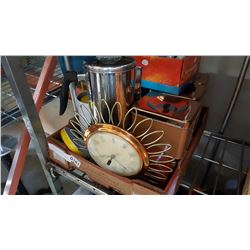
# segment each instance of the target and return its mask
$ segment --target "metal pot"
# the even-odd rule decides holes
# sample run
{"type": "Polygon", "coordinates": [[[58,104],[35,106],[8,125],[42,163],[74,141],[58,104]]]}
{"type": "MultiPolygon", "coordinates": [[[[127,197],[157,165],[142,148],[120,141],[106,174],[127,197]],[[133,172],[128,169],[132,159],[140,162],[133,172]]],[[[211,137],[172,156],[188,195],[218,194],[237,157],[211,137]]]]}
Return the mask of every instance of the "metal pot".
{"type": "MultiPolygon", "coordinates": [[[[111,109],[116,102],[118,102],[121,104],[120,108],[121,109],[117,108],[117,112],[114,112],[115,115],[114,120],[120,119],[120,116],[124,116],[127,111],[132,107],[137,98],[139,98],[140,92],[141,68],[135,66],[135,62],[133,58],[127,57],[99,57],[96,61],[89,63],[85,64],[85,74],[78,76],[78,80],[84,80],[88,87],[89,98],[90,102],[90,107],[96,106],[99,112],[103,114],[104,120],[108,122],[108,110],[101,100],[105,100],[111,109]]],[[[94,109],[93,111],[94,115],[97,116],[94,109]]]]}
{"type": "MultiPolygon", "coordinates": [[[[64,73],[64,81],[61,92],[60,101],[60,116],[64,113],[67,106],[69,87],[71,83],[78,84],[78,82],[83,81],[86,85],[88,90],[89,102],[90,108],[96,107],[99,113],[101,113],[105,121],[109,122],[109,118],[107,106],[111,109],[117,101],[121,105],[117,105],[116,112],[113,112],[115,116],[113,120],[120,120],[125,114],[140,97],[141,75],[141,67],[136,67],[134,59],[130,57],[112,56],[114,57],[106,56],[97,57],[97,59],[84,65],[84,74],[78,74],[70,69],[64,73]],[[103,105],[102,99],[106,101],[107,105],[103,105]]],[[[94,117],[98,116],[97,112],[93,109],[94,117]]],[[[74,103],[75,98],[72,98],[74,103]]]]}

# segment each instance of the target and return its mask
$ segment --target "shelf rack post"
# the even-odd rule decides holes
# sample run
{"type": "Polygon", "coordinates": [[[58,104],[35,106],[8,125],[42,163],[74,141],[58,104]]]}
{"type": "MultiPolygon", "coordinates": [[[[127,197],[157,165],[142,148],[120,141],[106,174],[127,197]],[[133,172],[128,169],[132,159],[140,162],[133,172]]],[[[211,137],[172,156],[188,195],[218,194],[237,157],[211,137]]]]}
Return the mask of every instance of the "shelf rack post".
{"type": "MultiPolygon", "coordinates": [[[[231,99],[229,104],[224,118],[221,126],[219,130],[219,134],[222,135],[223,135],[225,130],[227,126],[232,113],[234,108],[239,94],[244,82],[247,71],[249,66],[250,60],[250,56],[245,56],[240,70],[239,74],[234,91],[231,99]]],[[[220,141],[216,141],[216,143],[212,152],[211,160],[212,159],[213,160],[217,152],[220,145],[220,141]]],[[[202,182],[202,186],[204,186],[206,177],[207,177],[210,170],[211,163],[208,163],[207,169],[204,175],[202,182]]]]}
{"type": "Polygon", "coordinates": [[[33,143],[49,186],[53,194],[57,194],[57,192],[51,176],[47,168],[48,154],[48,146],[45,133],[42,126],[38,113],[42,106],[45,95],[48,89],[49,83],[53,75],[56,65],[56,57],[46,57],[40,77],[35,90],[33,98],[25,78],[24,72],[20,66],[19,58],[17,57],[2,56],[2,63],[5,73],[9,80],[11,87],[16,98],[16,101],[24,120],[26,128],[23,128],[23,132],[19,141],[17,148],[3,194],[15,194],[24,166],[24,164],[30,141],[30,136],[33,143]]]}

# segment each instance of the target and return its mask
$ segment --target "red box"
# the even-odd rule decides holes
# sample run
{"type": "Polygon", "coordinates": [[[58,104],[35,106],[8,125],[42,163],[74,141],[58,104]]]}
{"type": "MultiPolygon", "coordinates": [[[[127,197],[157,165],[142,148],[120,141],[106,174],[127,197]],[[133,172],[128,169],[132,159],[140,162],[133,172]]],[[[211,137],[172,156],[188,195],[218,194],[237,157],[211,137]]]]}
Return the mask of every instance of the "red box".
{"type": "Polygon", "coordinates": [[[135,61],[137,66],[141,66],[143,68],[142,73],[142,87],[164,92],[174,94],[180,94],[184,88],[195,75],[198,71],[199,67],[200,57],[196,56],[186,56],[181,59],[177,58],[172,58],[160,56],[134,56],[135,61]]]}

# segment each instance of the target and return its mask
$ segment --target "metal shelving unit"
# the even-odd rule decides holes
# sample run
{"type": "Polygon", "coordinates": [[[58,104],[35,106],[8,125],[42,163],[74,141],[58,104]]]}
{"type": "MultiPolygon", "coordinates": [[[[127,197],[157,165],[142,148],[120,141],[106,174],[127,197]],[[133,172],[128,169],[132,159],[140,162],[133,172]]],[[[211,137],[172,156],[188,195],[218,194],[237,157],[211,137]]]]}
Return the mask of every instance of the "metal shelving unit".
{"type": "MultiPolygon", "coordinates": [[[[1,81],[1,127],[6,126],[15,121],[22,119],[21,113],[17,105],[16,100],[7,77],[2,76],[1,81]]],[[[57,65],[52,78],[49,85],[48,90],[45,95],[46,95],[44,99],[44,104],[46,104],[53,100],[53,99],[58,97],[63,79],[63,75],[59,65],[57,65]]],[[[33,64],[29,63],[23,68],[26,79],[30,87],[30,90],[33,96],[35,89],[35,87],[39,79],[40,74],[42,69],[42,65],[43,61],[37,61],[37,62],[33,60],[33,64]]]]}
{"type": "Polygon", "coordinates": [[[102,195],[112,195],[119,194],[113,190],[108,189],[98,184],[93,182],[89,179],[87,175],[77,170],[71,171],[69,171],[65,170],[53,163],[50,163],[51,168],[50,170],[52,175],[55,179],[59,177],[59,176],[65,178],[70,181],[87,190],[93,194],[102,195]]]}
{"type": "MultiPolygon", "coordinates": [[[[61,82],[57,81],[63,78],[56,61],[56,57],[46,57],[37,64],[33,63],[22,65],[21,57],[9,57],[3,56],[1,61],[6,78],[9,81],[4,81],[7,91],[8,89],[8,83],[11,88],[11,91],[5,92],[10,99],[11,97],[11,106],[2,106],[4,114],[1,111],[1,116],[4,115],[5,121],[4,125],[6,126],[16,120],[21,118],[20,113],[25,124],[18,143],[16,149],[10,169],[4,190],[4,194],[15,194],[23,171],[25,159],[27,154],[30,140],[31,139],[35,148],[38,157],[50,188],[53,194],[59,193],[61,189],[60,183],[53,180],[48,170],[48,147],[46,137],[38,113],[44,103],[46,103],[55,97],[57,97],[56,93],[59,93],[61,82]],[[16,102],[12,102],[14,98],[16,102]]],[[[8,100],[6,97],[5,101],[8,105],[8,100]]],[[[32,62],[32,57],[28,59],[32,62]]]]}
{"type": "Polygon", "coordinates": [[[250,163],[249,159],[250,153],[250,143],[243,140],[237,140],[224,136],[224,134],[242,86],[244,82],[246,73],[248,69],[250,61],[250,57],[246,56],[243,61],[241,68],[234,91],[218,133],[207,132],[206,130],[200,142],[200,147],[196,148],[198,149],[202,148],[201,152],[197,153],[192,156],[197,160],[191,164],[191,167],[183,180],[183,182],[180,187],[179,193],[195,194],[240,194],[245,180],[250,170],[250,163]],[[189,176],[192,170],[192,176],[190,180],[189,176]],[[231,155],[235,157],[229,157],[231,155]]]}
{"type": "Polygon", "coordinates": [[[207,131],[205,131],[198,147],[193,155],[193,158],[180,186],[178,193],[183,194],[240,194],[250,167],[249,154],[250,156],[250,144],[243,141],[236,140],[214,133],[207,131]],[[218,147],[217,151],[215,155],[213,153],[215,147],[218,147]]]}
{"type": "MultiPolygon", "coordinates": [[[[234,94],[219,134],[205,131],[199,145],[194,154],[178,191],[177,194],[218,194],[222,192],[223,186],[226,193],[235,194],[239,194],[249,169],[249,164],[248,153],[250,149],[249,143],[225,137],[223,133],[230,116],[245,75],[249,62],[249,58],[244,62],[234,94]],[[232,147],[236,147],[232,154],[235,161],[227,160],[232,147]]],[[[64,177],[96,194],[114,194],[113,190],[107,190],[99,185],[90,181],[85,175],[74,172],[68,172],[48,161],[48,146],[44,132],[41,125],[40,119],[35,110],[35,105],[32,99],[32,95],[26,93],[27,87],[26,81],[30,74],[39,76],[41,68],[32,69],[31,66],[24,68],[24,72],[15,66],[16,60],[5,56],[4,62],[4,66],[10,81],[10,85],[13,90],[12,93],[7,83],[3,81],[4,90],[3,94],[6,102],[9,101],[10,109],[1,111],[1,117],[9,121],[1,125],[9,124],[12,121],[18,119],[22,116],[32,140],[36,145],[36,151],[53,194],[57,193],[54,183],[60,175],[64,177]],[[17,112],[14,100],[19,108],[17,112]]],[[[46,90],[45,101],[58,96],[60,89],[58,82],[62,80],[62,75],[59,68],[55,69],[52,80],[50,82],[51,85],[57,85],[46,90]]],[[[34,91],[35,87],[31,87],[31,91],[34,91]]]]}
{"type": "Polygon", "coordinates": [[[14,121],[16,121],[20,118],[21,114],[17,106],[16,101],[11,88],[7,79],[3,77],[2,76],[1,89],[1,127],[3,127],[14,121]]]}

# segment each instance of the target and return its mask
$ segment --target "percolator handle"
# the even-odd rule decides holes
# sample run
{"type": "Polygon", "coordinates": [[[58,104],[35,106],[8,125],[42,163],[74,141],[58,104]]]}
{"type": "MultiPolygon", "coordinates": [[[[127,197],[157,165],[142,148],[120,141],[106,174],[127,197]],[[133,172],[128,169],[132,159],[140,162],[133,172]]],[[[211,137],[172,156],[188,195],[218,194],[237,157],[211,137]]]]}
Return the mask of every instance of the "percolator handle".
{"type": "Polygon", "coordinates": [[[135,69],[135,80],[134,93],[134,97],[135,101],[138,101],[141,97],[141,88],[142,72],[142,67],[136,66],[135,69]]]}
{"type": "Polygon", "coordinates": [[[64,78],[63,83],[61,88],[60,99],[60,110],[59,115],[63,115],[67,107],[68,102],[68,98],[69,88],[70,83],[74,82],[76,85],[78,82],[77,73],[74,71],[66,71],[64,74],[64,78]]]}

